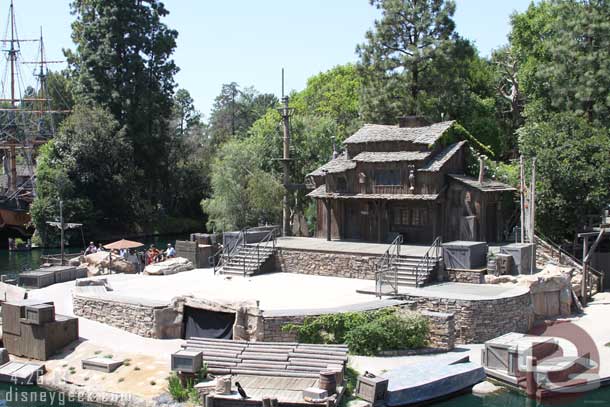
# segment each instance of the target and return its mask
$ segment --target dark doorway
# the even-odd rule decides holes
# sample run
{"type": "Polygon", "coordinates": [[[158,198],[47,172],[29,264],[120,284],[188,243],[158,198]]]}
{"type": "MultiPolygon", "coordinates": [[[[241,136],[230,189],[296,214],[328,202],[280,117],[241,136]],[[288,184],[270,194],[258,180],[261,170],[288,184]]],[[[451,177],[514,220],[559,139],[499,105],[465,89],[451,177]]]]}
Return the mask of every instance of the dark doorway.
{"type": "Polygon", "coordinates": [[[185,306],[183,319],[184,323],[184,339],[189,339],[193,337],[224,339],[232,339],[232,329],[235,322],[235,313],[219,312],[189,307],[185,306]]]}

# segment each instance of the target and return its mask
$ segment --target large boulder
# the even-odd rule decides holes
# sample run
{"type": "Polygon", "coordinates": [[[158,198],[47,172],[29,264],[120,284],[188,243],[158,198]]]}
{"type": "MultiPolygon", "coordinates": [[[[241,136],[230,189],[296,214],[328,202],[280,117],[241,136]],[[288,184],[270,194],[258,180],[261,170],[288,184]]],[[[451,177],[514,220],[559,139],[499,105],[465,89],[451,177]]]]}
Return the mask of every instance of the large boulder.
{"type": "Polygon", "coordinates": [[[153,263],[146,266],[143,273],[147,275],[169,275],[178,273],[194,269],[192,262],[185,258],[179,257],[174,257],[158,263],[153,263]]]}
{"type": "Polygon", "coordinates": [[[521,285],[528,288],[532,297],[532,302],[534,306],[534,313],[539,317],[569,316],[571,312],[572,298],[571,292],[572,288],[571,281],[574,269],[572,267],[560,266],[548,262],[540,272],[530,275],[508,276],[486,276],[485,282],[490,284],[511,285],[521,285]]]}
{"type": "Polygon", "coordinates": [[[116,273],[136,273],[136,269],[134,265],[118,255],[112,254],[109,252],[98,252],[84,256],[84,263],[88,269],[90,275],[94,276],[101,274],[103,270],[110,270],[116,273]]]}

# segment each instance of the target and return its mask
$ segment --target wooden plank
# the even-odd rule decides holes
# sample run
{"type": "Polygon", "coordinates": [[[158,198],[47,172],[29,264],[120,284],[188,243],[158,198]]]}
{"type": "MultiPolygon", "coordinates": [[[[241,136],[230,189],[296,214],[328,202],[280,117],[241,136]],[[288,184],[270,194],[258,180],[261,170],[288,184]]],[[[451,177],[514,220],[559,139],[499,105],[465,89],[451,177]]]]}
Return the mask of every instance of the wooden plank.
{"type": "Polygon", "coordinates": [[[343,357],[347,356],[347,352],[332,350],[327,350],[319,348],[306,348],[298,347],[293,351],[296,353],[303,353],[316,354],[334,356],[339,356],[343,357]]]}
{"type": "Polygon", "coordinates": [[[320,360],[339,361],[347,361],[347,356],[324,355],[311,353],[301,353],[293,352],[288,354],[289,358],[308,359],[308,358],[320,360]]]}
{"type": "Polygon", "coordinates": [[[215,357],[217,356],[205,356],[207,357],[203,357],[203,361],[206,362],[222,362],[239,363],[243,360],[239,358],[215,357]]]}
{"type": "Polygon", "coordinates": [[[335,361],[329,362],[328,360],[324,359],[319,359],[299,358],[290,358],[288,363],[299,362],[308,362],[323,363],[327,365],[330,364],[346,364],[344,363],[338,363],[335,361]]]}
{"type": "Polygon", "coordinates": [[[258,360],[281,361],[288,361],[288,355],[284,354],[264,354],[253,352],[244,352],[239,356],[244,360],[258,360]]]}
{"type": "Polygon", "coordinates": [[[298,373],[294,372],[290,372],[278,370],[274,371],[270,370],[264,370],[266,371],[244,369],[236,368],[232,368],[231,371],[232,374],[262,375],[271,375],[281,377],[308,377],[315,378],[319,377],[319,374],[314,374],[306,372],[298,373]]]}

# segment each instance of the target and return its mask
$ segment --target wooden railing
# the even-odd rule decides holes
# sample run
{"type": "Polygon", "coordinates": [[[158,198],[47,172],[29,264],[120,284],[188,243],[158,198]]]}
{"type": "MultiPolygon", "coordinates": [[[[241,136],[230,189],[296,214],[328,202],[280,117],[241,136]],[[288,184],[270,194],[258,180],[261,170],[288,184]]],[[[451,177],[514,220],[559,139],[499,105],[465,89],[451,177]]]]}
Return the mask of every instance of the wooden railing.
{"type": "Polygon", "coordinates": [[[439,235],[430,246],[421,260],[417,265],[415,269],[415,281],[416,287],[420,287],[420,273],[422,273],[422,269],[425,270],[426,276],[429,271],[432,265],[436,265],[441,254],[441,249],[442,239],[439,235]]]}
{"type": "MultiPolygon", "coordinates": [[[[557,254],[557,259],[560,264],[562,263],[569,264],[582,272],[583,267],[582,262],[573,255],[559,246],[559,245],[553,242],[549,239],[537,233],[535,236],[535,243],[538,245],[543,247],[551,252],[551,257],[553,257],[555,251],[557,254]]],[[[604,273],[594,268],[589,263],[586,268],[598,278],[598,289],[601,290],[604,286],[604,273]]],[[[591,293],[589,282],[585,282],[589,287],[589,296],[591,293]]]]}
{"type": "Polygon", "coordinates": [[[394,294],[398,293],[397,269],[398,269],[396,262],[400,255],[400,250],[403,240],[402,235],[398,235],[393,241],[382,257],[380,258],[378,262],[374,264],[374,270],[376,285],[376,294],[380,299],[384,293],[383,290],[384,284],[390,285],[394,294]]]}

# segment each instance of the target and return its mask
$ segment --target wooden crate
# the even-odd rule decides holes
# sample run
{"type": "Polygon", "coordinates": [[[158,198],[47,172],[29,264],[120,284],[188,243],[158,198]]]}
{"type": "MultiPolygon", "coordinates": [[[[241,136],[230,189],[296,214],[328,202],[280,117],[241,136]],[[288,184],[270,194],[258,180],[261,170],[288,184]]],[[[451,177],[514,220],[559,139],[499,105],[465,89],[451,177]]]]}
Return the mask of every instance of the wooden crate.
{"type": "Polygon", "coordinates": [[[529,336],[519,333],[509,333],[485,342],[485,346],[482,350],[482,358],[481,363],[486,368],[500,371],[511,376],[517,376],[519,373],[519,365],[524,365],[526,356],[533,356],[540,359],[553,353],[557,348],[557,343],[554,338],[529,336]]]}
{"type": "Polygon", "coordinates": [[[52,268],[55,274],[55,282],[60,283],[75,280],[75,272],[76,268],[69,266],[56,266],[52,268]]]}
{"type": "Polygon", "coordinates": [[[20,287],[21,286],[32,288],[41,288],[46,287],[55,283],[55,273],[53,270],[47,271],[40,270],[36,270],[32,271],[21,273],[18,278],[20,287]]]}
{"type": "Polygon", "coordinates": [[[55,321],[55,310],[54,305],[44,304],[39,304],[35,305],[25,306],[25,319],[34,324],[41,325],[45,323],[55,321]]]}
{"type": "Polygon", "coordinates": [[[45,302],[40,300],[30,299],[29,300],[25,300],[6,302],[2,305],[2,314],[3,332],[19,335],[21,334],[21,319],[25,317],[25,307],[41,304],[48,304],[53,305],[53,302],[45,302]]]}
{"type": "Polygon", "coordinates": [[[186,373],[195,373],[199,372],[202,366],[202,351],[183,350],[179,350],[171,355],[171,370],[186,373]]]}
{"type": "Polygon", "coordinates": [[[356,395],[364,400],[373,404],[384,401],[387,390],[389,381],[389,380],[381,377],[377,377],[369,378],[370,377],[359,376],[357,380],[356,389],[356,395]]]}
{"type": "Polygon", "coordinates": [[[187,259],[196,266],[197,264],[197,246],[198,246],[197,242],[185,241],[176,241],[175,247],[177,256],[182,257],[187,259]]]}

